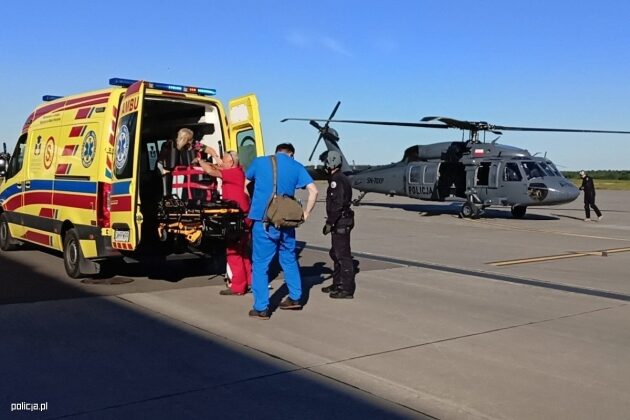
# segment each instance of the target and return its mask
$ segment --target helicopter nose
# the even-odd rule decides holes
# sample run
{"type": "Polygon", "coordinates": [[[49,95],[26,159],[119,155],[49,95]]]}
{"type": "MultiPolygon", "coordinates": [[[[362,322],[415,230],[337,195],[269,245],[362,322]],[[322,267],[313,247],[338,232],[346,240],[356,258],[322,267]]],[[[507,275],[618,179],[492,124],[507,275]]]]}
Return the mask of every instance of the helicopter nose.
{"type": "Polygon", "coordinates": [[[549,193],[547,197],[547,202],[559,204],[562,203],[566,203],[570,202],[574,200],[579,196],[580,192],[578,188],[572,183],[565,179],[557,181],[554,186],[550,186],[549,193]]]}

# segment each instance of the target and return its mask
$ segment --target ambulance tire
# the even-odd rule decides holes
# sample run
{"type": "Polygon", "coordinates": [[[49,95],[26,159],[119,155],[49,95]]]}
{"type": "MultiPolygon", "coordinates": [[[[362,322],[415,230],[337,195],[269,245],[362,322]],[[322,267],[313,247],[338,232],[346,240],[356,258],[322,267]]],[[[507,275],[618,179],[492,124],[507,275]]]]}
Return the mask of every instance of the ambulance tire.
{"type": "Polygon", "coordinates": [[[8,222],[6,216],[3,212],[0,216],[0,249],[4,251],[11,251],[17,249],[21,243],[12,238],[9,227],[8,222]]]}
{"type": "Polygon", "coordinates": [[[64,238],[63,251],[64,266],[67,273],[71,278],[80,278],[85,276],[81,271],[81,264],[83,257],[81,250],[79,238],[76,230],[74,228],[67,231],[64,238]]]}

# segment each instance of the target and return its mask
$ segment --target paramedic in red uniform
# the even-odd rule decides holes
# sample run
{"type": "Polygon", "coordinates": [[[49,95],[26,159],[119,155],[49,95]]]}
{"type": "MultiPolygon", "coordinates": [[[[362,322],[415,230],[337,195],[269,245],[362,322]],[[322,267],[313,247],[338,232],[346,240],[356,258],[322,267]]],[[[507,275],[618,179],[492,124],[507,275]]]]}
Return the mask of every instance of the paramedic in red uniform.
{"type": "MultiPolygon", "coordinates": [[[[202,160],[195,160],[207,174],[222,179],[222,200],[236,202],[243,213],[248,214],[250,207],[250,199],[244,192],[245,178],[244,171],[240,165],[236,152],[230,151],[226,152],[222,159],[212,147],[206,147],[205,152],[213,157],[214,165],[202,160]]],[[[252,272],[249,254],[249,233],[244,233],[239,239],[228,244],[226,249],[227,263],[231,276],[231,285],[227,289],[219,291],[221,295],[244,295],[251,285],[252,272]]],[[[251,228],[251,222],[247,217],[244,222],[251,228]]]]}

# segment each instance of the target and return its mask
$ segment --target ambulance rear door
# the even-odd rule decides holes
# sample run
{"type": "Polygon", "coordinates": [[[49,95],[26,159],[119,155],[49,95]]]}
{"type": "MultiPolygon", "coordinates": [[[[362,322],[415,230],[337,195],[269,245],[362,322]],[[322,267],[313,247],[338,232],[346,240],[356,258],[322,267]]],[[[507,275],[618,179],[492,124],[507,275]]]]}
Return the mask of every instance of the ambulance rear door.
{"type": "Polygon", "coordinates": [[[264,148],[261,123],[257,98],[254,94],[250,94],[229,100],[229,117],[230,139],[231,147],[237,150],[240,162],[246,171],[253,160],[258,156],[264,155],[264,148]]]}
{"type": "Polygon", "coordinates": [[[113,159],[113,175],[111,191],[111,226],[113,231],[112,240],[112,247],[119,250],[135,250],[140,240],[142,217],[139,209],[138,196],[138,164],[141,152],[140,147],[141,120],[145,89],[145,82],[139,81],[129,86],[122,99],[119,110],[113,159]]]}

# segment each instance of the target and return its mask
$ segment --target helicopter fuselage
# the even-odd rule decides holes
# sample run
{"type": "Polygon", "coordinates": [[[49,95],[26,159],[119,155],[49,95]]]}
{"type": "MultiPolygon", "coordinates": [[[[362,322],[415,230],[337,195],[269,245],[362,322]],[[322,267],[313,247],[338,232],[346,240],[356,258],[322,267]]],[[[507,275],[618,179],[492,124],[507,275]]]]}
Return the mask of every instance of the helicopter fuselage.
{"type": "Polygon", "coordinates": [[[470,200],[483,207],[494,205],[527,207],[563,204],[575,200],[579,195],[579,189],[563,176],[549,159],[530,155],[529,151],[510,146],[492,143],[445,142],[411,147],[405,151],[404,159],[397,163],[367,170],[350,175],[353,187],[362,192],[369,192],[403,196],[430,201],[443,201],[455,198],[470,200]]]}

